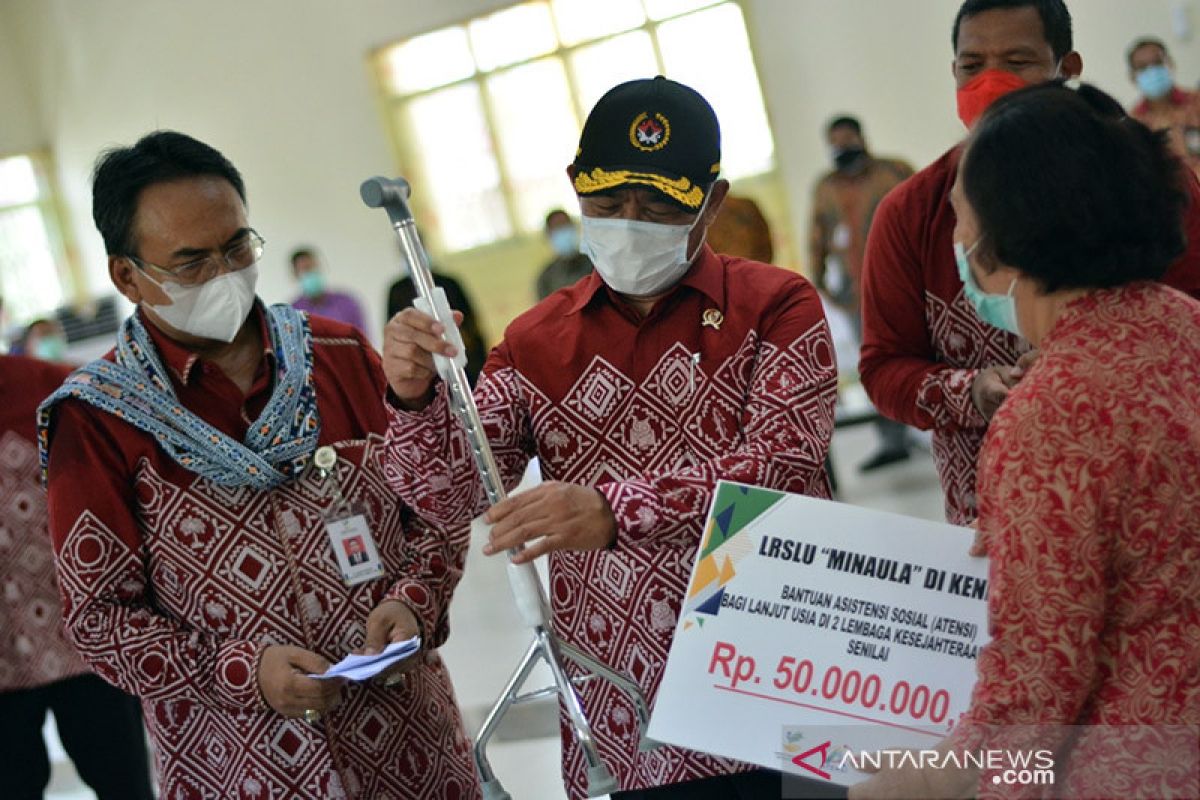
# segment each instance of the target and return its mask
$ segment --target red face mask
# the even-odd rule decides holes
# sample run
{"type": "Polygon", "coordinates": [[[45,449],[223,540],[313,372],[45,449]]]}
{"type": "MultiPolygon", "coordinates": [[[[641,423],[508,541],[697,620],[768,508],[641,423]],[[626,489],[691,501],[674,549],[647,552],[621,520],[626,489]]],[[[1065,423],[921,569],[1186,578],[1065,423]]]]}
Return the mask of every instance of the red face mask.
{"type": "Polygon", "coordinates": [[[1008,71],[992,68],[981,73],[957,90],[957,101],[958,115],[968,130],[992,103],[999,98],[1011,92],[1029,85],[1027,81],[1008,71]]]}

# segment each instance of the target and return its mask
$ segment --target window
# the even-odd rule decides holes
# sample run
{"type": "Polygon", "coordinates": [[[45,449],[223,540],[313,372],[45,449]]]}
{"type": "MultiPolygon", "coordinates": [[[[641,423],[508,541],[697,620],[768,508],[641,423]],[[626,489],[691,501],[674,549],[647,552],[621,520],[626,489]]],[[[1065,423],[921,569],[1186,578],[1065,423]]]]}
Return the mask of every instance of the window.
{"type": "Polygon", "coordinates": [[[446,251],[457,252],[541,230],[546,211],[557,206],[571,208],[575,199],[563,170],[572,159],[585,115],[606,90],[625,80],[663,74],[696,88],[713,104],[723,128],[722,176],[733,179],[772,172],[774,168],[774,146],[740,7],[729,0],[534,0],[392,45],[374,53],[374,66],[384,92],[389,126],[402,168],[416,188],[413,201],[424,228],[446,251]]]}
{"type": "Polygon", "coordinates": [[[55,205],[43,163],[33,155],[18,155],[0,158],[0,293],[7,316],[14,321],[46,315],[65,300],[64,273],[59,267],[67,262],[55,205]]]}

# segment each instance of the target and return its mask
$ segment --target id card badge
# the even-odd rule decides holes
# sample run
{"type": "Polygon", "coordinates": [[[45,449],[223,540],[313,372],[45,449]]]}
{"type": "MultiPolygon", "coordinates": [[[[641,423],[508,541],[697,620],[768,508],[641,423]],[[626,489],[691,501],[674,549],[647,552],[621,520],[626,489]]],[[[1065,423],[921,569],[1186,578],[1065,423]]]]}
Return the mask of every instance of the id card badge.
{"type": "Polygon", "coordinates": [[[325,517],[325,524],[333,552],[344,581],[351,586],[372,580],[383,575],[384,569],[371,533],[364,510],[352,507],[325,517]]]}
{"type": "Polygon", "coordinates": [[[335,468],[337,459],[336,451],[332,447],[324,446],[315,452],[313,463],[323,481],[330,481],[334,503],[324,520],[332,551],[344,581],[351,586],[372,580],[384,575],[384,568],[371,532],[365,507],[357,503],[347,503],[339,487],[335,468]]]}

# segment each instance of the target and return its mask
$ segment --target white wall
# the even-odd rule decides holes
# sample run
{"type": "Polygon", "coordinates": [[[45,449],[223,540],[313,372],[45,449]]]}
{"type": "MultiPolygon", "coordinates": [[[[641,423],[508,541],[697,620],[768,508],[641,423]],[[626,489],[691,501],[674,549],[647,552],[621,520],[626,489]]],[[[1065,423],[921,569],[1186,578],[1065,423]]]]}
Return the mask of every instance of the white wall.
{"type": "Polygon", "coordinates": [[[46,142],[34,104],[30,83],[25,77],[30,65],[23,62],[18,53],[14,27],[7,22],[9,8],[0,0],[0,156],[40,149],[46,142]]]}
{"type": "Polygon", "coordinates": [[[3,0],[17,29],[26,63],[32,64],[49,142],[54,151],[72,227],[92,290],[109,290],[103,245],[91,222],[89,172],[98,152],[109,145],[130,143],[155,127],[183,130],[220,148],[242,171],[247,184],[252,223],[268,241],[269,255],[263,268],[262,295],[269,300],[287,300],[294,292],[286,259],[289,249],[304,242],[318,245],[339,284],[352,286],[363,299],[374,323],[381,323],[384,290],[395,276],[396,248],[384,215],[365,209],[358,197],[358,184],[367,176],[395,171],[366,65],[367,50],[397,38],[450,23],[504,1],[444,0],[437,2],[285,0],[3,0]]]}
{"type": "MultiPolygon", "coordinates": [[[[506,0],[196,0],[0,0],[0,101],[28,115],[20,120],[4,114],[0,144],[41,140],[54,150],[70,219],[93,290],[108,286],[103,249],[90,221],[89,169],[100,148],[130,142],[149,130],[166,126],[186,131],[222,149],[246,175],[253,223],[268,241],[270,250],[261,288],[268,299],[285,299],[293,292],[285,260],[288,248],[307,241],[321,248],[339,283],[355,287],[378,324],[382,315],[382,294],[394,271],[395,247],[381,215],[362,207],[356,187],[366,175],[395,172],[365,58],[370,48],[509,4],[506,0]],[[24,75],[25,91],[10,78],[24,75]]],[[[743,0],[776,138],[796,237],[803,237],[811,183],[826,162],[821,126],[835,111],[859,114],[875,149],[925,165],[963,133],[955,116],[949,33],[957,0],[743,0]]],[[[1200,79],[1200,53],[1195,38],[1185,44],[1170,35],[1170,9],[1181,4],[1200,26],[1200,0],[1074,0],[1070,2],[1086,76],[1128,102],[1133,96],[1123,63],[1124,48],[1137,34],[1152,33],[1166,37],[1188,84],[1200,79]]],[[[721,58],[721,42],[700,42],[717,59],[721,58]]]]}

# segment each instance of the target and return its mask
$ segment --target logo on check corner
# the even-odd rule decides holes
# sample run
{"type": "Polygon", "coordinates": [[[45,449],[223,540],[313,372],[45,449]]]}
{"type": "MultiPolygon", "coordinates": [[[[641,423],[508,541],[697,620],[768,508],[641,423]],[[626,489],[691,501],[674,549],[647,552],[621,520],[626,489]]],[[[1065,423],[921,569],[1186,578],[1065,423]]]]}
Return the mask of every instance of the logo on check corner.
{"type": "Polygon", "coordinates": [[[826,780],[831,780],[831,775],[823,769],[828,760],[829,750],[832,744],[831,739],[823,743],[798,754],[791,759],[792,764],[802,768],[826,780]],[[819,753],[819,761],[815,758],[819,753]]]}
{"type": "Polygon", "coordinates": [[[846,772],[845,760],[850,751],[846,744],[833,745],[831,740],[827,740],[813,747],[809,747],[802,729],[787,727],[783,730],[782,752],[776,753],[780,758],[805,771],[825,780],[832,780],[831,771],[846,772]]]}

